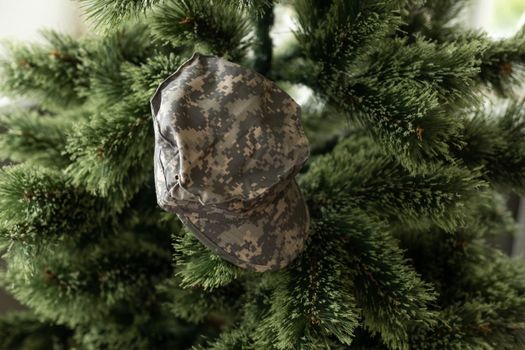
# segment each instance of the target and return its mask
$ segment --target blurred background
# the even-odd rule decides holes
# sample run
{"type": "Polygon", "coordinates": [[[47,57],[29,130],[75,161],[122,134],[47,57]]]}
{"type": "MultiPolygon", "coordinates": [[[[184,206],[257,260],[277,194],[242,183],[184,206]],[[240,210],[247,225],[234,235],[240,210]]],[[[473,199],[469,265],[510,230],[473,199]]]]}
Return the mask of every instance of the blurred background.
{"type": "MultiPolygon", "coordinates": [[[[39,31],[44,28],[50,28],[67,33],[75,37],[91,33],[90,26],[82,14],[82,10],[76,1],[72,0],[0,0],[0,42],[10,41],[37,42],[41,40],[39,31]]],[[[513,35],[521,26],[525,25],[525,0],[472,0],[471,6],[465,13],[464,23],[474,28],[484,29],[493,38],[501,38],[513,35]]],[[[509,195],[508,203],[522,227],[520,234],[514,237],[504,237],[501,241],[493,242],[508,254],[525,259],[525,200],[514,195],[509,195]]],[[[294,24],[291,11],[285,7],[276,11],[277,17],[276,25],[272,34],[276,45],[287,40],[293,35],[292,31],[294,24]]],[[[0,289],[0,314],[21,307],[18,303],[0,289]]],[[[299,91],[298,102],[302,102],[309,97],[308,91],[299,91]]],[[[0,107],[14,102],[0,95],[0,107]]],[[[0,46],[0,57],[4,54],[0,46]]]]}

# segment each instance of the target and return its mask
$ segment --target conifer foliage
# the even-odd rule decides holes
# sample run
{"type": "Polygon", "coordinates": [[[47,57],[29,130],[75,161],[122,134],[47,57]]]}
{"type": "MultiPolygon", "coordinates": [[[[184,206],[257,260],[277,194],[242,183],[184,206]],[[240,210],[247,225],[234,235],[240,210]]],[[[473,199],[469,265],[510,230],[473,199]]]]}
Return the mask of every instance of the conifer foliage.
{"type": "Polygon", "coordinates": [[[525,193],[525,101],[518,96],[525,83],[525,28],[509,39],[495,40],[466,28],[458,20],[467,1],[435,0],[293,0],[287,1],[181,0],[80,0],[97,33],[77,40],[57,32],[45,32],[46,44],[10,43],[7,56],[0,64],[2,94],[30,99],[34,105],[1,110],[0,156],[10,162],[0,170],[0,247],[8,266],[1,273],[1,284],[30,310],[0,318],[0,349],[149,349],[237,350],[347,349],[407,350],[456,349],[525,349],[525,264],[502,254],[488,243],[496,236],[516,232],[516,225],[503,203],[501,193],[525,193]],[[158,84],[196,51],[218,55],[255,69],[286,88],[301,84],[313,89],[313,97],[302,106],[302,118],[312,146],[312,158],[298,177],[312,220],[306,248],[294,262],[281,271],[257,273],[241,269],[214,255],[184,228],[175,216],[158,208],[153,185],[153,131],[149,100],[158,84]],[[293,9],[297,26],[294,39],[276,50],[268,31],[273,27],[275,5],[293,9]]]}

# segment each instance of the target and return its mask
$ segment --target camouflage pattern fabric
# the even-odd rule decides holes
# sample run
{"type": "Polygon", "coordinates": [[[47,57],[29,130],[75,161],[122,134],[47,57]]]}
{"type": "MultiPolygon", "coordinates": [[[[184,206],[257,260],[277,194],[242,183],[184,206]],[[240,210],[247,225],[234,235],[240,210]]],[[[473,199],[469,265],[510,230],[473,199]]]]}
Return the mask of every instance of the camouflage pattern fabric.
{"type": "Polygon", "coordinates": [[[238,266],[257,272],[277,270],[287,265],[302,251],[309,227],[309,214],[300,190],[294,178],[309,157],[309,144],[300,122],[300,106],[274,83],[254,71],[217,57],[195,54],[160,85],[151,100],[155,137],[154,167],[157,202],[163,209],[177,214],[180,219],[202,243],[226,260],[238,266]]]}

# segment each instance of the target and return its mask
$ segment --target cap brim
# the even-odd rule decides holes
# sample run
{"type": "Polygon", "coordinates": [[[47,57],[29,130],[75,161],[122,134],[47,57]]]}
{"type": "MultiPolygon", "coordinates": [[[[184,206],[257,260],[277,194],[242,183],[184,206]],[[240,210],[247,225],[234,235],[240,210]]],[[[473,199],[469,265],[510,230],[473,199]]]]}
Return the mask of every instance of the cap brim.
{"type": "MultiPolygon", "coordinates": [[[[259,207],[248,215],[241,215],[237,216],[225,215],[215,212],[203,214],[201,210],[196,213],[177,214],[181,220],[195,235],[202,243],[224,259],[238,266],[257,272],[272,271],[280,269],[289,264],[303,249],[308,234],[309,224],[309,216],[307,207],[297,183],[293,178],[287,188],[277,195],[272,202],[259,207]]],[[[203,210],[207,209],[203,205],[203,210]]]]}

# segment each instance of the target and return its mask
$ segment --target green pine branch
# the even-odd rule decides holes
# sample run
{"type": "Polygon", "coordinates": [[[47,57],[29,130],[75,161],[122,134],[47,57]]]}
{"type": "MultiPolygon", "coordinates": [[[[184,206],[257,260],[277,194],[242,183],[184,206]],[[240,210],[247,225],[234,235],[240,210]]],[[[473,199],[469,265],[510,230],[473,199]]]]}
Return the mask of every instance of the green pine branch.
{"type": "Polygon", "coordinates": [[[152,42],[152,35],[146,25],[134,24],[118,28],[107,35],[100,38],[91,40],[87,43],[82,56],[81,73],[89,80],[88,88],[81,90],[81,94],[85,97],[88,103],[99,110],[112,106],[115,102],[127,97],[133,93],[126,72],[131,66],[139,67],[152,57],[156,57],[157,52],[152,42]]]}
{"type": "Polygon", "coordinates": [[[525,55],[525,27],[518,31],[513,37],[497,40],[490,39],[485,33],[466,28],[461,23],[461,16],[466,16],[465,11],[472,4],[468,1],[434,0],[436,1],[428,1],[422,5],[414,5],[405,10],[403,16],[405,23],[402,27],[404,36],[413,37],[421,35],[431,40],[443,43],[452,42],[464,44],[474,41],[480,41],[485,42],[486,50],[480,54],[481,63],[480,68],[479,81],[493,92],[503,97],[512,97],[520,87],[524,77],[525,55]]]}
{"type": "Polygon", "coordinates": [[[117,103],[98,112],[87,122],[81,124],[69,135],[66,151],[73,161],[65,170],[72,178],[74,183],[83,186],[92,192],[105,197],[109,196],[115,200],[113,204],[116,209],[121,208],[131,199],[149,177],[153,164],[153,126],[150,113],[149,101],[157,85],[180,64],[180,58],[173,55],[148,60],[139,66],[128,64],[122,69],[126,77],[125,81],[131,92],[117,103]]]}
{"type": "Polygon", "coordinates": [[[0,317],[0,348],[7,350],[42,350],[46,349],[69,350],[72,342],[73,333],[71,329],[48,322],[41,319],[29,311],[19,311],[5,314],[0,317]]]}
{"type": "Polygon", "coordinates": [[[51,31],[45,31],[43,34],[46,44],[19,45],[7,44],[7,58],[0,61],[1,78],[0,85],[3,93],[15,97],[22,95],[37,99],[45,105],[50,107],[59,108],[77,106],[83,103],[86,99],[78,92],[89,84],[85,77],[81,73],[80,67],[82,57],[83,43],[72,38],[70,36],[51,31]]]}
{"type": "Polygon", "coordinates": [[[343,237],[345,241],[344,246],[347,253],[347,267],[352,266],[349,272],[352,277],[354,286],[353,288],[358,307],[362,310],[363,326],[373,334],[379,336],[389,349],[409,349],[410,333],[411,327],[416,326],[421,329],[427,329],[435,324],[437,316],[429,307],[436,302],[436,295],[431,285],[423,281],[420,276],[409,264],[397,242],[390,234],[386,225],[369,219],[358,210],[350,208],[343,211],[327,212],[326,224],[336,229],[343,237]]]}
{"type": "Polygon", "coordinates": [[[317,159],[310,166],[308,171],[301,180],[309,202],[311,213],[318,211],[325,207],[341,208],[350,205],[358,207],[373,215],[414,228],[427,225],[431,222],[450,231],[461,225],[472,212],[470,203],[483,198],[482,191],[487,185],[479,179],[480,174],[452,166],[443,166],[435,169],[434,173],[411,174],[392,156],[384,155],[370,138],[355,136],[339,143],[331,153],[317,159]]]}
{"type": "Polygon", "coordinates": [[[111,212],[105,204],[82,189],[71,186],[66,177],[60,172],[24,164],[13,166],[5,166],[0,173],[0,205],[3,209],[0,213],[0,220],[5,236],[1,239],[20,243],[24,246],[37,248],[43,244],[48,244],[54,241],[71,240],[85,240],[88,234],[92,236],[94,230],[108,231],[112,229],[105,226],[111,223],[111,212]]]}
{"type": "Polygon", "coordinates": [[[244,271],[238,267],[224,260],[219,256],[212,252],[206,247],[186,229],[182,229],[179,235],[174,235],[174,249],[175,275],[181,278],[180,285],[185,288],[201,287],[204,291],[228,285],[243,276],[244,271]]]}
{"type": "Polygon", "coordinates": [[[207,290],[198,286],[185,286],[183,282],[178,278],[171,278],[157,288],[166,295],[165,299],[170,300],[163,304],[177,318],[193,323],[212,322],[216,321],[221,323],[221,327],[225,328],[231,325],[238,317],[237,312],[244,300],[242,297],[244,289],[241,283],[233,283],[227,286],[214,288],[213,290],[207,290]]]}
{"type": "Polygon", "coordinates": [[[297,36],[299,42],[306,56],[326,66],[327,72],[334,67],[341,68],[350,60],[354,58],[359,54],[373,48],[376,43],[395,30],[401,23],[398,13],[398,1],[387,2],[383,1],[341,1],[300,0],[293,3],[297,13],[300,27],[297,36]]]}
{"type": "Polygon", "coordinates": [[[6,131],[0,135],[0,157],[6,159],[17,162],[27,162],[32,164],[55,168],[61,168],[65,166],[69,163],[69,159],[64,153],[67,137],[67,132],[72,129],[75,123],[85,118],[87,113],[83,110],[69,111],[55,115],[47,113],[43,113],[29,109],[16,109],[18,110],[7,111],[0,115],[0,127],[4,128],[6,131]]]}
{"type": "Polygon", "coordinates": [[[483,57],[480,76],[481,81],[493,91],[503,97],[512,97],[522,86],[523,81],[525,77],[525,26],[511,38],[490,42],[489,46],[483,57]]]}
{"type": "MultiPolygon", "coordinates": [[[[151,9],[164,6],[165,0],[79,0],[84,10],[88,17],[95,25],[108,31],[113,27],[125,21],[132,19],[143,19],[151,9]]],[[[252,12],[257,15],[274,2],[274,0],[219,0],[216,5],[217,7],[224,6],[235,5],[252,12]]],[[[181,3],[185,0],[176,0],[181,3]]]]}
{"type": "Polygon", "coordinates": [[[151,22],[154,33],[159,40],[172,43],[177,46],[186,45],[197,51],[208,52],[235,60],[242,58],[249,44],[247,37],[250,30],[248,17],[234,1],[216,0],[212,1],[206,0],[168,0],[158,7],[152,15],[151,22]]]}
{"type": "Polygon", "coordinates": [[[472,118],[468,118],[465,122],[463,133],[464,146],[456,151],[456,157],[469,167],[482,167],[483,176],[497,188],[501,190],[510,190],[523,193],[525,189],[525,159],[523,155],[525,150],[525,100],[516,101],[511,100],[491,107],[477,110],[472,118]]]}
{"type": "Polygon", "coordinates": [[[143,15],[147,10],[156,5],[162,3],[162,0],[83,0],[79,0],[83,8],[89,19],[91,19],[96,26],[110,28],[121,23],[123,20],[143,15]]]}
{"type": "Polygon", "coordinates": [[[72,163],[66,168],[66,172],[71,178],[74,184],[84,187],[94,194],[112,199],[115,210],[120,210],[136,194],[140,187],[149,177],[149,172],[153,166],[153,150],[150,146],[153,142],[153,125],[146,105],[130,97],[107,109],[92,117],[90,121],[81,124],[69,135],[66,147],[66,153],[72,158],[72,163]]]}
{"type": "Polygon", "coordinates": [[[40,249],[39,254],[34,256],[28,261],[23,251],[12,249],[5,257],[9,267],[1,276],[3,285],[20,301],[39,314],[60,323],[75,327],[103,321],[118,323],[119,308],[129,311],[147,310],[150,304],[155,305],[157,296],[154,292],[155,284],[168,277],[172,273],[169,252],[152,244],[138,240],[132,234],[120,234],[105,239],[93,240],[92,244],[50,244],[40,249]]]}
{"type": "Polygon", "coordinates": [[[395,155],[405,166],[414,171],[431,167],[436,163],[451,158],[449,143],[456,138],[461,125],[459,121],[449,118],[447,114],[449,106],[459,107],[475,103],[479,100],[475,84],[480,64],[479,55],[485,48],[482,42],[474,41],[468,44],[459,45],[454,43],[438,44],[427,41],[422,38],[412,41],[402,38],[390,38],[401,22],[396,6],[373,2],[359,7],[359,2],[352,2],[353,7],[338,0],[330,5],[314,5],[312,1],[298,2],[299,22],[301,26],[299,33],[299,41],[304,55],[316,61],[321,67],[312,87],[331,104],[346,112],[350,118],[359,122],[383,147],[385,151],[395,155]],[[367,26],[355,24],[358,28],[367,28],[367,32],[353,30],[352,23],[357,20],[366,21],[367,26]]]}
{"type": "MultiPolygon", "coordinates": [[[[422,255],[428,252],[432,254],[425,257],[425,265],[435,271],[444,271],[449,273],[433,276],[439,278],[442,290],[439,314],[440,323],[429,332],[414,328],[412,341],[414,345],[418,344],[423,349],[432,349],[437,347],[474,349],[485,348],[519,349],[524,345],[525,327],[522,316],[525,303],[523,296],[524,285],[523,274],[525,266],[521,262],[511,259],[500,252],[488,247],[486,242],[478,238],[460,238],[478,234],[469,232],[444,240],[442,235],[437,235],[438,239],[434,241],[434,249],[428,246],[418,253],[422,255]],[[444,259],[436,255],[436,259],[431,259],[436,253],[435,246],[439,246],[442,253],[448,252],[448,258],[444,259]],[[434,267],[428,266],[431,260],[434,267]]],[[[471,230],[477,230],[474,225],[471,230]]]]}
{"type": "MultiPolygon", "coordinates": [[[[314,236],[308,244],[308,248],[293,262],[291,268],[268,276],[275,288],[272,292],[270,302],[271,306],[254,331],[255,345],[259,348],[283,350],[301,348],[311,348],[316,345],[318,349],[329,349],[326,345],[333,336],[340,344],[351,345],[353,338],[353,334],[360,321],[360,311],[353,293],[353,282],[348,274],[348,266],[345,260],[346,252],[338,234],[326,226],[312,223],[313,228],[310,233],[314,236]]],[[[328,222],[327,226],[332,226],[334,222],[328,222]]]]}

